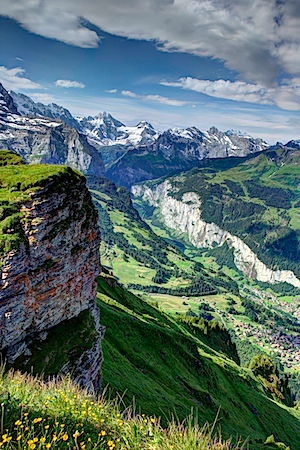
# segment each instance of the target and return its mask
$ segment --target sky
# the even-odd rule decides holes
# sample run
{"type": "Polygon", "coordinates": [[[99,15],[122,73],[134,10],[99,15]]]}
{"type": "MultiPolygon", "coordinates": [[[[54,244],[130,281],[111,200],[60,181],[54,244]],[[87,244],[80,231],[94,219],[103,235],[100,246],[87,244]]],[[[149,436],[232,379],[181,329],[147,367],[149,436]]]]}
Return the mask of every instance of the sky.
{"type": "Polygon", "coordinates": [[[193,125],[204,131],[214,125],[221,130],[236,129],[264,139],[271,144],[300,138],[300,0],[61,0],[0,0],[0,81],[5,88],[28,95],[34,100],[47,104],[53,102],[68,108],[73,115],[86,116],[106,111],[126,125],[134,125],[144,119],[161,131],[173,127],[184,128],[193,125]]]}

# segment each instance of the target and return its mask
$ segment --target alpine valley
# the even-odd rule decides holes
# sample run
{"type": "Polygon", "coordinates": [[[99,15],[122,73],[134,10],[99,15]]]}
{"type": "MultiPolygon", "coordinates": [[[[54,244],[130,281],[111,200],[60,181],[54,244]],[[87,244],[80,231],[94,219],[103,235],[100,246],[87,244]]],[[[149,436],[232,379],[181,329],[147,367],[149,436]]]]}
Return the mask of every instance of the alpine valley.
{"type": "Polygon", "coordinates": [[[0,375],[0,445],[8,449],[43,448],[172,450],[279,449],[299,450],[300,428],[300,140],[270,146],[263,140],[232,130],[222,132],[213,126],[206,132],[196,128],[156,130],[145,120],[134,126],[127,126],[104,111],[93,117],[76,117],[59,105],[37,103],[24,94],[9,92],[0,85],[0,343],[0,351],[5,362],[0,375]]]}

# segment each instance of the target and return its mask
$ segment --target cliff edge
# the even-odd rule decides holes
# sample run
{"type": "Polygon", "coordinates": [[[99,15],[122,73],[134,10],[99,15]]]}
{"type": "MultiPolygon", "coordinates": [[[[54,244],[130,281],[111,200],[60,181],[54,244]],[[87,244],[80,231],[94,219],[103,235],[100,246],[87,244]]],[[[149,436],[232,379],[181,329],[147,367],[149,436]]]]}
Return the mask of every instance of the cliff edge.
{"type": "Polygon", "coordinates": [[[85,385],[92,383],[98,388],[100,381],[100,372],[102,360],[101,340],[104,332],[99,320],[99,311],[95,303],[96,293],[96,278],[100,271],[99,249],[100,233],[97,223],[97,214],[94,208],[83,176],[69,167],[61,166],[31,165],[10,165],[10,161],[15,161],[16,155],[9,152],[0,152],[0,239],[0,349],[9,362],[27,368],[35,351],[50,344],[50,353],[44,356],[43,373],[72,371],[74,377],[85,385]],[[64,341],[68,340],[68,329],[75,326],[85,342],[83,354],[75,348],[80,342],[64,350],[64,341]],[[56,350],[51,343],[51,333],[63,325],[66,333],[56,350]],[[87,323],[89,332],[87,336],[87,323]]]}

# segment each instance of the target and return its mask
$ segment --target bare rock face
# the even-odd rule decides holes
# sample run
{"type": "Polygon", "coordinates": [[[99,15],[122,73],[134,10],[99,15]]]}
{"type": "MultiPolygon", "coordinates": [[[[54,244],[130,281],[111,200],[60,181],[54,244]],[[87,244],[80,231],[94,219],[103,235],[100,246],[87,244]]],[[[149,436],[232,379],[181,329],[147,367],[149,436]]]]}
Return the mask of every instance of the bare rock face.
{"type": "Polygon", "coordinates": [[[153,189],[146,185],[134,185],[131,190],[135,197],[141,197],[150,205],[159,208],[161,218],[167,227],[181,233],[185,233],[191,243],[198,248],[212,248],[216,246],[221,246],[225,243],[234,250],[234,260],[236,267],[248,277],[272,284],[281,282],[285,282],[295,287],[300,288],[300,281],[291,270],[272,270],[263,263],[244,241],[238,237],[231,234],[214,223],[205,222],[202,218],[201,203],[201,198],[195,192],[188,192],[184,194],[181,201],[172,197],[173,187],[169,181],[165,180],[163,183],[159,184],[153,189]]]}
{"type": "Polygon", "coordinates": [[[76,378],[87,384],[94,381],[99,384],[97,380],[102,361],[101,341],[104,331],[100,324],[98,309],[95,304],[96,290],[96,277],[100,272],[99,248],[100,234],[97,223],[97,215],[92,203],[84,178],[79,176],[70,169],[67,180],[50,180],[44,188],[29,194],[29,199],[19,206],[23,214],[22,222],[23,238],[18,248],[9,252],[3,260],[0,272],[0,350],[4,350],[8,360],[12,362],[29,351],[27,343],[34,338],[43,339],[43,334],[62,322],[76,317],[83,311],[89,309],[94,318],[95,334],[95,341],[88,353],[77,365],[76,378]]]}

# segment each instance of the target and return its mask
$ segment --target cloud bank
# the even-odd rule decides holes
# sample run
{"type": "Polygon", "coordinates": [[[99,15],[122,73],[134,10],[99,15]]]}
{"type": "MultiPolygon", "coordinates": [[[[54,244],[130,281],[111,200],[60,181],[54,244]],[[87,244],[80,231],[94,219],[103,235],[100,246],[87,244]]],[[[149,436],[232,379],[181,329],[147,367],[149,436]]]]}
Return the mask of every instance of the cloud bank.
{"type": "Polygon", "coordinates": [[[68,88],[85,88],[85,84],[81,83],[82,82],[68,80],[58,79],[60,80],[56,80],[55,84],[57,87],[68,88]]]}
{"type": "Polygon", "coordinates": [[[52,0],[48,2],[40,0],[1,0],[0,14],[15,20],[25,29],[45,37],[59,40],[65,43],[85,48],[96,48],[99,43],[99,37],[96,32],[90,29],[87,24],[92,24],[109,33],[135,39],[156,41],[158,48],[163,51],[174,51],[185,52],[204,57],[211,57],[223,61],[227,67],[237,72],[244,81],[274,88],[277,75],[284,73],[292,77],[300,77],[300,36],[299,29],[300,15],[299,0],[218,0],[149,0],[142,2],[138,0],[97,0],[52,0]]]}
{"type": "Polygon", "coordinates": [[[121,93],[123,96],[133,98],[139,99],[145,101],[149,101],[167,105],[172,106],[184,106],[190,104],[190,102],[182,101],[174,99],[172,99],[158,95],[139,95],[131,91],[125,90],[124,89],[121,93]]]}
{"type": "Polygon", "coordinates": [[[0,66],[0,81],[4,86],[5,88],[13,90],[24,90],[41,89],[42,87],[41,85],[23,76],[25,74],[25,70],[19,67],[9,69],[3,66],[0,66]]]}
{"type": "Polygon", "coordinates": [[[267,88],[258,84],[252,84],[240,81],[233,82],[221,79],[213,81],[209,80],[203,80],[190,77],[185,77],[173,82],[163,81],[159,84],[172,87],[179,87],[186,90],[190,90],[207,95],[212,97],[250,103],[255,103],[269,105],[276,105],[282,109],[291,110],[300,110],[300,78],[294,78],[287,80],[283,80],[282,85],[272,88],[267,88]]]}

